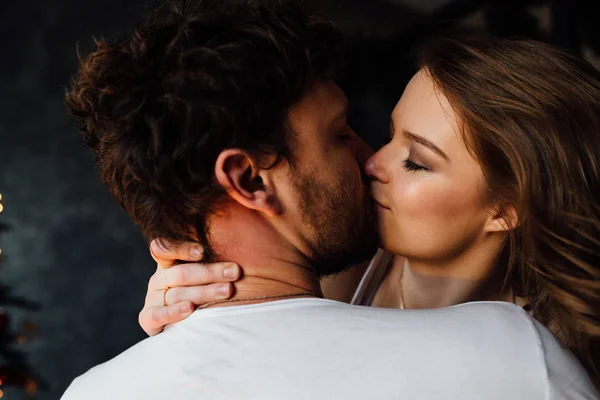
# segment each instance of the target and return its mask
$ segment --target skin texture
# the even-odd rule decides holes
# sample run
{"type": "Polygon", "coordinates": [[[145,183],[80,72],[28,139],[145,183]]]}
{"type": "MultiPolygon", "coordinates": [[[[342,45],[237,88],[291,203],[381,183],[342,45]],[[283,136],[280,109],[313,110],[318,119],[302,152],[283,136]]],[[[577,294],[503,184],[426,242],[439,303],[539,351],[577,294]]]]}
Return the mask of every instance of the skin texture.
{"type": "Polygon", "coordinates": [[[296,159],[286,182],[291,182],[293,189],[288,210],[294,217],[299,210],[302,227],[310,228],[305,235],[310,238],[313,266],[320,277],[338,273],[354,263],[369,258],[377,247],[376,228],[374,224],[374,206],[369,193],[369,180],[362,172],[366,159],[373,152],[347,124],[348,105],[344,94],[335,84],[328,83],[314,87],[290,112],[289,123],[292,132],[297,132],[296,159]]]}

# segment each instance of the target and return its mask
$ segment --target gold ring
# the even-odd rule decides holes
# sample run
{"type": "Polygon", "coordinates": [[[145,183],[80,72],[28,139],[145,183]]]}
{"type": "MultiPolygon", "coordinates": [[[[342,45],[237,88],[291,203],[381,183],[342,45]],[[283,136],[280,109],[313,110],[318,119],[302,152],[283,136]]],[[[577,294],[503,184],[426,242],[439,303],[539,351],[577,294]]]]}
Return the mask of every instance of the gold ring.
{"type": "Polygon", "coordinates": [[[164,290],[163,297],[163,303],[165,307],[169,306],[167,304],[166,297],[168,290],[172,289],[169,287],[168,287],[164,290]]]}

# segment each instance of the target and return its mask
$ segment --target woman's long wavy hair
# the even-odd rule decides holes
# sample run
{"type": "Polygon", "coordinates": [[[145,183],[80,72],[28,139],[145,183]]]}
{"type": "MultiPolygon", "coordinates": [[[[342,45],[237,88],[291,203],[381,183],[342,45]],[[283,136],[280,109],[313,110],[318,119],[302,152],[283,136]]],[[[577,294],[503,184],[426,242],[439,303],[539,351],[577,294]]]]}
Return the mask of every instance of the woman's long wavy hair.
{"type": "Polygon", "coordinates": [[[507,262],[507,283],[517,295],[527,298],[534,317],[543,323],[577,355],[597,385],[599,381],[600,289],[600,72],[587,62],[560,49],[540,42],[477,36],[467,36],[458,38],[437,39],[425,46],[420,65],[432,78],[438,90],[448,98],[463,125],[462,134],[470,150],[483,168],[490,196],[517,210],[518,224],[509,234],[504,258],[507,262]]]}

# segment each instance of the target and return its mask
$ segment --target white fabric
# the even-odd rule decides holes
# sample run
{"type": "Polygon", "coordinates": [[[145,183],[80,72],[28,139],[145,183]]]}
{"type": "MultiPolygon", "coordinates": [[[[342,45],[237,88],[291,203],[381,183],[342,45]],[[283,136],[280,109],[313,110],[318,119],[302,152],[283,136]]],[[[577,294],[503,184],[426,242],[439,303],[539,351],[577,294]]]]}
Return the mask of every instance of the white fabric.
{"type": "Polygon", "coordinates": [[[597,399],[587,376],[573,357],[559,346],[551,334],[518,307],[505,303],[473,303],[435,310],[398,310],[361,307],[323,299],[292,299],[253,305],[209,309],[195,312],[187,319],[166,329],[164,333],[144,340],[110,361],[96,367],[75,380],[64,395],[63,400],[155,400],[258,399],[262,400],[331,399],[391,399],[516,400],[597,399]]]}

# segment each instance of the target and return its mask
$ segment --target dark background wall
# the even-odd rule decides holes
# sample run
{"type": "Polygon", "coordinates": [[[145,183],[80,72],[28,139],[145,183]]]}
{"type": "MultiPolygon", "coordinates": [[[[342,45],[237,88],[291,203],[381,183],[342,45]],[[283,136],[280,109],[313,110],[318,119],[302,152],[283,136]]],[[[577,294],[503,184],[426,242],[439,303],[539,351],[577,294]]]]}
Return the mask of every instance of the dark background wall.
{"type": "MultiPolygon", "coordinates": [[[[76,65],[76,46],[85,54],[93,45],[92,36],[113,38],[121,28],[130,26],[148,5],[139,1],[115,0],[82,1],[78,0],[3,0],[0,4],[0,192],[5,210],[0,217],[0,247],[4,250],[0,270],[0,376],[2,393],[6,399],[27,399],[25,386],[35,399],[58,399],[73,378],[95,365],[108,360],[145,337],[137,322],[137,314],[142,307],[147,281],[155,267],[137,230],[102,186],[89,153],[83,146],[62,104],[62,94],[76,65]],[[41,386],[26,383],[29,375],[37,376],[41,386]]],[[[340,27],[349,35],[348,76],[344,86],[357,112],[352,124],[376,148],[386,134],[388,116],[414,69],[409,50],[414,43],[433,30],[459,26],[506,35],[524,35],[560,44],[596,61],[600,40],[592,18],[600,10],[572,1],[330,0],[323,3],[340,27]]]]}

